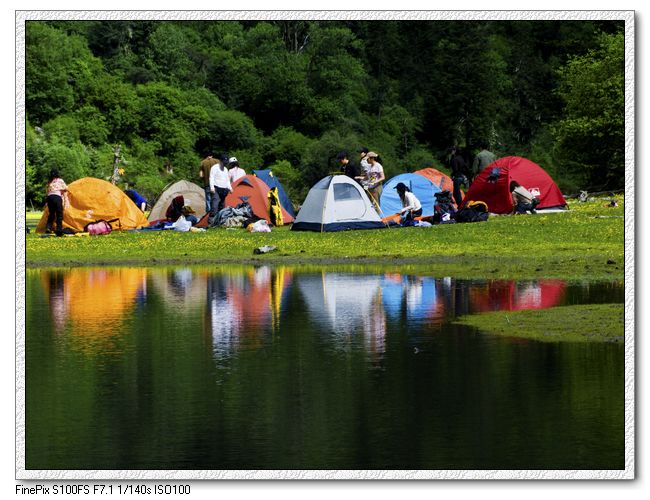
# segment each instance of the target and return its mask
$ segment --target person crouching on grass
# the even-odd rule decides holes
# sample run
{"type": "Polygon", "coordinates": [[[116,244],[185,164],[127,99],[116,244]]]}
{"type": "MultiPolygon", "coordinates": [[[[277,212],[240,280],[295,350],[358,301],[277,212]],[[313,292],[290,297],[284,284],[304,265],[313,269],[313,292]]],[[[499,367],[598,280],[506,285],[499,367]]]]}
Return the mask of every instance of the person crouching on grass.
{"type": "Polygon", "coordinates": [[[535,208],[539,202],[539,199],[535,198],[530,192],[516,181],[512,180],[509,187],[512,196],[513,208],[515,214],[525,214],[528,210],[532,214],[537,213],[535,208]]]}
{"type": "Polygon", "coordinates": [[[410,225],[409,223],[413,221],[415,217],[418,217],[422,215],[422,207],[420,202],[414,194],[409,189],[405,184],[400,182],[395,188],[399,195],[403,207],[399,212],[402,216],[401,221],[402,225],[410,225]]]}

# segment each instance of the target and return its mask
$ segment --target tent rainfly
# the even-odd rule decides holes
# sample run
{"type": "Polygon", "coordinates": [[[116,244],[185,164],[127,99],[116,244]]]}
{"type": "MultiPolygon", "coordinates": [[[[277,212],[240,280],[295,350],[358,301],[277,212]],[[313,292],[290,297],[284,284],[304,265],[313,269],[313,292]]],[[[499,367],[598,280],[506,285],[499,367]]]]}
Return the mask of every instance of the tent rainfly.
{"type": "MultiPolygon", "coordinates": [[[[69,228],[76,232],[83,232],[87,224],[100,220],[112,220],[117,218],[119,222],[112,223],[113,229],[131,229],[148,226],[148,222],[143,213],[123,191],[111,183],[101,179],[86,177],[76,180],[68,185],[68,194],[70,205],[64,211],[63,228],[69,228]]],[[[44,233],[49,213],[47,206],[36,229],[36,233],[44,233]]]]}

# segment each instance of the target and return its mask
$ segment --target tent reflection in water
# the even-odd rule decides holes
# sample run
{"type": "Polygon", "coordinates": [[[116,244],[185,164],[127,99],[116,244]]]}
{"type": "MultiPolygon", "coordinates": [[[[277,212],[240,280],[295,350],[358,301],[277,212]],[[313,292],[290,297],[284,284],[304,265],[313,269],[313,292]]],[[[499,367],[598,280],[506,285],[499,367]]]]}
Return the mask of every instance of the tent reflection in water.
{"type": "Polygon", "coordinates": [[[359,184],[343,174],[323,178],[311,188],[292,226],[292,230],[301,230],[323,232],[338,231],[352,229],[380,229],[386,227],[364,191],[359,184]]]}
{"type": "Polygon", "coordinates": [[[332,338],[338,347],[347,348],[352,336],[356,332],[362,332],[366,349],[375,354],[383,354],[386,331],[386,317],[382,301],[381,277],[377,275],[361,275],[324,272],[320,275],[299,275],[296,279],[298,287],[310,313],[312,322],[324,326],[334,334],[332,338]]]}
{"type": "MultiPolygon", "coordinates": [[[[70,206],[64,209],[63,227],[71,229],[76,232],[83,232],[86,225],[98,220],[110,220],[116,219],[120,221],[112,224],[114,229],[131,229],[148,226],[149,223],[143,213],[127,195],[117,187],[109,182],[95,178],[87,177],[76,180],[68,185],[68,191],[70,206]]],[[[44,233],[49,212],[46,207],[36,229],[36,233],[44,233]]]]}
{"type": "Polygon", "coordinates": [[[96,269],[84,269],[77,268],[61,273],[42,273],[43,287],[50,300],[50,314],[57,333],[64,333],[67,326],[71,338],[79,349],[83,351],[98,352],[113,348],[115,343],[123,334],[124,321],[136,306],[139,300],[146,300],[146,282],[147,270],[142,268],[96,269]]]}
{"type": "Polygon", "coordinates": [[[286,267],[272,268],[268,266],[233,269],[208,276],[207,291],[206,324],[209,329],[208,333],[212,343],[213,352],[216,358],[225,359],[232,355],[242,347],[249,349],[257,349],[263,347],[264,337],[269,331],[273,334],[279,331],[282,307],[291,286],[292,274],[286,267]]]}

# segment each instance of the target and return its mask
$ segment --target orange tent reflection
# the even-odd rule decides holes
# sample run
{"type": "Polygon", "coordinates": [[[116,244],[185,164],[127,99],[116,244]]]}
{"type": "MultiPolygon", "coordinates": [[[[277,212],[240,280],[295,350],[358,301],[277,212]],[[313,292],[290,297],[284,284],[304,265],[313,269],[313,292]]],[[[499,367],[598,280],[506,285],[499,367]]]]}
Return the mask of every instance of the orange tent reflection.
{"type": "Polygon", "coordinates": [[[70,337],[85,351],[100,351],[110,345],[116,337],[121,336],[124,320],[134,307],[138,293],[146,293],[146,269],[122,268],[120,269],[73,269],[62,274],[53,282],[48,273],[43,273],[42,278],[45,290],[50,299],[50,313],[57,332],[62,333],[67,326],[70,337]]]}

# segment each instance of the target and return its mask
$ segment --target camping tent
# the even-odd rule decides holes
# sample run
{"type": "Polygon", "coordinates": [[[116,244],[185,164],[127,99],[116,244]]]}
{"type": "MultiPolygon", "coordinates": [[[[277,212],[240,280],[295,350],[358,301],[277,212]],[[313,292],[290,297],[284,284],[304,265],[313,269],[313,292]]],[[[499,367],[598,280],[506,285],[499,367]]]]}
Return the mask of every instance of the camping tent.
{"type": "Polygon", "coordinates": [[[205,208],[205,193],[204,189],[189,181],[181,180],[171,185],[165,189],[156,202],[151,211],[149,217],[149,221],[153,221],[165,219],[167,209],[174,198],[180,195],[184,196],[185,205],[192,207],[197,218],[201,218],[206,213],[205,208]]]}
{"type": "Polygon", "coordinates": [[[513,206],[509,186],[511,181],[515,180],[539,199],[538,209],[566,206],[566,202],[559,189],[552,179],[540,166],[525,158],[511,156],[498,159],[490,164],[481,171],[467,192],[462,205],[470,201],[482,201],[486,203],[490,212],[500,214],[512,212],[513,206]]]}
{"type": "Polygon", "coordinates": [[[296,230],[307,230],[323,232],[337,231],[349,229],[373,229],[386,227],[373,207],[368,197],[360,185],[346,175],[335,175],[323,178],[311,188],[301,208],[291,229],[296,230]]]}
{"type": "Polygon", "coordinates": [[[263,170],[253,170],[254,175],[264,181],[271,189],[277,186],[279,199],[282,207],[295,219],[295,214],[292,202],[280,182],[270,169],[265,169],[263,170]]]}
{"type": "MultiPolygon", "coordinates": [[[[113,228],[130,229],[149,225],[148,221],[140,209],[117,187],[109,182],[95,178],[87,177],[76,180],[68,185],[69,207],[64,209],[63,227],[79,232],[83,231],[86,225],[97,220],[106,220],[119,219],[119,224],[113,224],[113,228]]],[[[37,233],[44,233],[49,212],[46,207],[36,229],[37,233]]]]}
{"type": "Polygon", "coordinates": [[[396,189],[397,183],[403,183],[411,190],[421,203],[422,207],[422,216],[428,216],[433,215],[435,202],[434,195],[441,190],[427,178],[415,173],[403,173],[392,178],[384,184],[382,193],[380,199],[380,205],[383,216],[394,214],[400,211],[402,207],[399,195],[396,189]]]}
{"type": "MultiPolygon", "coordinates": [[[[225,206],[230,207],[235,207],[244,202],[250,204],[254,214],[258,217],[266,219],[268,223],[271,222],[269,210],[269,201],[268,197],[270,189],[268,185],[261,179],[253,175],[247,175],[235,181],[232,186],[233,190],[226,198],[225,202],[225,206]]],[[[282,206],[282,217],[285,224],[293,222],[294,218],[282,206]]]]}
{"type": "Polygon", "coordinates": [[[404,183],[415,195],[422,204],[422,216],[430,216],[434,214],[435,194],[444,190],[453,191],[453,182],[448,176],[437,170],[432,168],[426,168],[410,173],[400,174],[392,178],[384,184],[382,194],[380,198],[380,205],[382,213],[384,217],[399,212],[402,206],[399,196],[395,188],[398,183],[404,183]]]}
{"type": "Polygon", "coordinates": [[[445,174],[433,168],[426,168],[415,171],[414,173],[422,176],[430,180],[434,186],[441,191],[447,190],[453,193],[453,182],[451,178],[445,174]]]}

